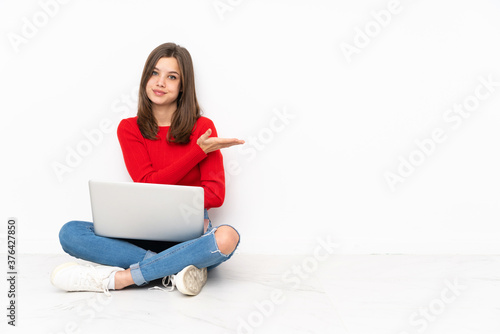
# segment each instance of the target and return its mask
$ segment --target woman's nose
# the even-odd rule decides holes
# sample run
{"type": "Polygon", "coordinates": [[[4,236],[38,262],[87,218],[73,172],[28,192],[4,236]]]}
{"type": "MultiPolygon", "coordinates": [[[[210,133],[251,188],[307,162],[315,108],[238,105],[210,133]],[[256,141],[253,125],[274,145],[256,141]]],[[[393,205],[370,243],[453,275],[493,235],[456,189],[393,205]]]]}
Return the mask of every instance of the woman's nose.
{"type": "Polygon", "coordinates": [[[157,86],[161,87],[165,87],[165,83],[166,79],[163,77],[159,76],[157,80],[157,86]]]}

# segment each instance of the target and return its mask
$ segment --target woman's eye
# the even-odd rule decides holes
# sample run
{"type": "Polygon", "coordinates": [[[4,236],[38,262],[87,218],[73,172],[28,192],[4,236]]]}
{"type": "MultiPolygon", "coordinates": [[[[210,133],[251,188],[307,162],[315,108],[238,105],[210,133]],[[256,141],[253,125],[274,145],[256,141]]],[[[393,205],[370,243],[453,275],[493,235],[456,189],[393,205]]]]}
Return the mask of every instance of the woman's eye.
{"type": "Polygon", "coordinates": [[[153,75],[158,75],[158,72],[157,71],[153,71],[152,74],[153,75]]]}
{"type": "Polygon", "coordinates": [[[173,75],[170,75],[168,78],[172,80],[175,80],[177,78],[173,75]]]}

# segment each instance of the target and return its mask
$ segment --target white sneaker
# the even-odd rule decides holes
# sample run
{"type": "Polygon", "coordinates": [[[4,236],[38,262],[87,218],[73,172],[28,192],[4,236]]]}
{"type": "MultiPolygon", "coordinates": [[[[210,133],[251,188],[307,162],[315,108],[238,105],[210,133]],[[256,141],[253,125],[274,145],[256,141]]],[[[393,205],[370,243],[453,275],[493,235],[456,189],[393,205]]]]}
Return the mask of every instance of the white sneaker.
{"type": "Polygon", "coordinates": [[[60,265],[54,269],[51,275],[51,281],[54,286],[67,291],[83,291],[102,292],[109,296],[111,295],[108,288],[109,280],[110,275],[114,272],[125,270],[119,267],[101,266],[81,265],[74,262],[71,262],[60,265]]]}
{"type": "Polygon", "coordinates": [[[199,269],[193,265],[189,265],[179,272],[178,274],[169,276],[163,278],[162,282],[165,287],[168,287],[168,283],[172,283],[170,291],[177,287],[178,291],[186,295],[197,295],[205,284],[207,280],[207,269],[205,268],[199,269]],[[165,283],[166,279],[168,281],[165,283]]]}

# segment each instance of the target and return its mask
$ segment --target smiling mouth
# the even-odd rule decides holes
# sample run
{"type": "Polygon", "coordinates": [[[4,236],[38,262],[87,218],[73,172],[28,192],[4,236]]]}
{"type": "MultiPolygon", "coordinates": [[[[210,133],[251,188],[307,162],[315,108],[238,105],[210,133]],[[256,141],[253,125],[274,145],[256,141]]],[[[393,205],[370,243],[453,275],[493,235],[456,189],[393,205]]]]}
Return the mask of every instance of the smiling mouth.
{"type": "Polygon", "coordinates": [[[154,94],[158,96],[162,96],[166,94],[167,93],[159,90],[153,90],[154,94]]]}

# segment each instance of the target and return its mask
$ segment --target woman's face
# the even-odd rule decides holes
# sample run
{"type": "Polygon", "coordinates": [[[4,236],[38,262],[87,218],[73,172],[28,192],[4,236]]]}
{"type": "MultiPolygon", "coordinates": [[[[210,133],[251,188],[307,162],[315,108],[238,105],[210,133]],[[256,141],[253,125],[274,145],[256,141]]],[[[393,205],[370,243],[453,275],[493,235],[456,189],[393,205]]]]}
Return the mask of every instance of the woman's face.
{"type": "Polygon", "coordinates": [[[159,59],[146,86],[146,92],[148,97],[152,102],[154,106],[168,106],[176,103],[178,97],[181,84],[180,71],[177,60],[172,57],[164,57],[159,59]]]}

